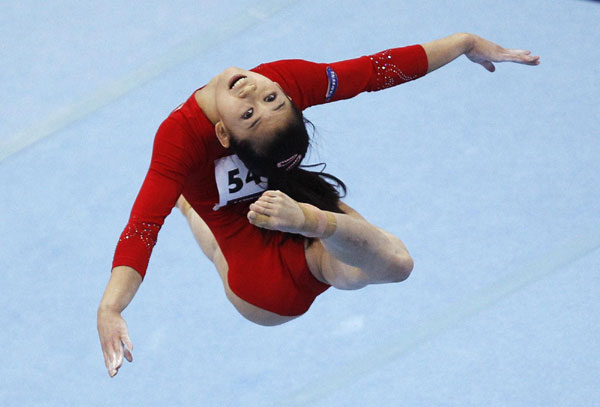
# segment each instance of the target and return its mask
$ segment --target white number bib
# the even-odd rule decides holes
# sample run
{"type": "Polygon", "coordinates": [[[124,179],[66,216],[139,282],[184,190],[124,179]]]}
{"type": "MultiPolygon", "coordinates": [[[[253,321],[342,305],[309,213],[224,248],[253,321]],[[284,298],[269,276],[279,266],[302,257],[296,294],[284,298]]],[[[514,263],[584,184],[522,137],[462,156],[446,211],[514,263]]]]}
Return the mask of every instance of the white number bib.
{"type": "Polygon", "coordinates": [[[213,208],[215,211],[228,204],[235,203],[256,198],[267,189],[267,178],[257,176],[251,173],[237,155],[231,155],[215,160],[215,178],[219,195],[219,201],[213,208]]]}

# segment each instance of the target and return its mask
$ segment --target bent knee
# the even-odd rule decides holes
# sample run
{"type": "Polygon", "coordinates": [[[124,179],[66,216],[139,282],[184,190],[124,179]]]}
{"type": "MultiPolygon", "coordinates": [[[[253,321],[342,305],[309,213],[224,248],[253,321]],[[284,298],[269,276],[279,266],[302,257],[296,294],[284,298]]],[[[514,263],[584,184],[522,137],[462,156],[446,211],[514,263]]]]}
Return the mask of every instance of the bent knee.
{"type": "Polygon", "coordinates": [[[410,255],[407,254],[402,256],[395,256],[390,265],[388,269],[388,277],[390,280],[390,282],[401,282],[406,280],[410,275],[414,267],[414,261],[410,255]]]}

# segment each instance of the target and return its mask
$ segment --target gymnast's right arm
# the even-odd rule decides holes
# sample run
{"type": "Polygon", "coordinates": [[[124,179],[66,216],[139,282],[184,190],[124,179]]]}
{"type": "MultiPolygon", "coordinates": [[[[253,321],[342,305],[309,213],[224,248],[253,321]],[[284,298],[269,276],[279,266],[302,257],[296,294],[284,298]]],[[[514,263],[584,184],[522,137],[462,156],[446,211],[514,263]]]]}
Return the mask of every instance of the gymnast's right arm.
{"type": "Polygon", "coordinates": [[[144,277],[152,250],[156,242],[158,233],[166,216],[170,213],[182,191],[185,179],[198,152],[197,146],[190,146],[188,134],[177,120],[170,117],[165,120],[160,127],[155,138],[150,167],[132,209],[128,223],[120,237],[114,256],[112,273],[97,311],[97,326],[106,367],[110,376],[115,376],[122,364],[124,358],[131,362],[132,358],[131,352],[132,346],[128,333],[127,325],[121,315],[122,311],[127,307],[135,295],[144,277]]]}
{"type": "Polygon", "coordinates": [[[133,268],[126,266],[117,266],[112,271],[111,276],[99,306],[97,314],[97,326],[103,352],[106,367],[110,376],[115,376],[123,361],[123,356],[132,363],[132,356],[131,351],[133,347],[130,340],[126,323],[120,313],[126,308],[133,298],[139,287],[142,281],[141,275],[133,268]]]}

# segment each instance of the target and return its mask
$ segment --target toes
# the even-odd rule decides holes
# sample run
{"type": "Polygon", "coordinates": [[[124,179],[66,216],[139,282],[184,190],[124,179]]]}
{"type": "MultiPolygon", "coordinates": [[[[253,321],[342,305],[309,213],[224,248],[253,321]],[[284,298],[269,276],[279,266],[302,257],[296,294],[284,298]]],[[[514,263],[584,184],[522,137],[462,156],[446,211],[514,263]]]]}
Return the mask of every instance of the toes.
{"type": "Polygon", "coordinates": [[[284,193],[278,190],[268,190],[264,192],[262,196],[267,197],[273,198],[277,198],[285,195],[284,193]]]}
{"type": "Polygon", "coordinates": [[[249,207],[250,210],[255,212],[259,214],[267,215],[271,214],[269,212],[268,204],[264,202],[258,202],[251,204],[249,207]]]}
{"type": "Polygon", "coordinates": [[[273,198],[265,196],[262,196],[254,203],[258,205],[266,206],[273,201],[273,198]]]}
{"type": "Polygon", "coordinates": [[[270,217],[253,211],[250,211],[247,216],[250,222],[251,223],[256,226],[259,227],[263,228],[267,228],[270,217]]]}

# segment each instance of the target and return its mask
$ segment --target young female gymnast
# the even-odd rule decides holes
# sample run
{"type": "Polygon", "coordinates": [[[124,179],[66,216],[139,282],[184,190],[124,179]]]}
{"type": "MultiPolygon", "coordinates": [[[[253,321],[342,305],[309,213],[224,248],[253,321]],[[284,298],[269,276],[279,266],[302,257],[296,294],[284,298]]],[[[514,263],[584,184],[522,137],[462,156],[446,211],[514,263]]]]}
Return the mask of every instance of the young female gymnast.
{"type": "Polygon", "coordinates": [[[261,65],[250,71],[230,67],[212,79],[169,115],[156,134],[150,167],[116,249],[111,276],[99,306],[97,324],[106,366],[110,376],[116,375],[124,358],[132,362],[132,346],[122,312],[133,298],[143,279],[158,232],[173,207],[177,206],[186,217],[202,250],[213,261],[222,280],[227,297],[245,318],[260,325],[282,325],[306,312],[316,297],[331,286],[341,289],[358,289],[370,284],[404,281],[412,271],[413,261],[400,239],[369,223],[355,211],[340,201],[340,190],[346,192],[343,182],[329,174],[308,171],[300,165],[309,147],[309,138],[301,111],[310,106],[350,98],[364,91],[376,91],[416,79],[448,63],[463,54],[493,73],[494,63],[508,61],[531,65],[539,65],[539,58],[524,50],[506,49],[473,34],[460,33],[424,44],[392,49],[355,59],[327,64],[321,64],[298,60],[286,60],[261,65]]]}

